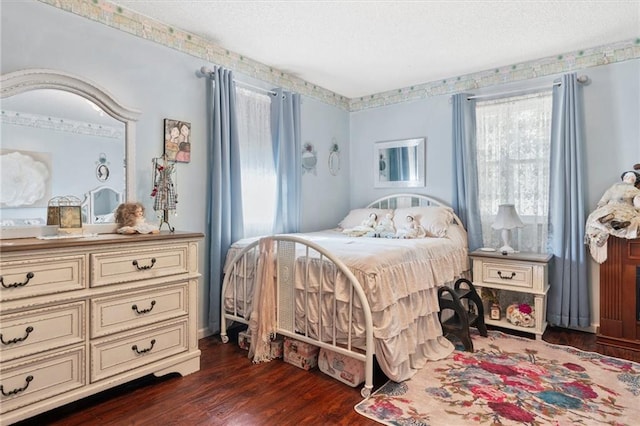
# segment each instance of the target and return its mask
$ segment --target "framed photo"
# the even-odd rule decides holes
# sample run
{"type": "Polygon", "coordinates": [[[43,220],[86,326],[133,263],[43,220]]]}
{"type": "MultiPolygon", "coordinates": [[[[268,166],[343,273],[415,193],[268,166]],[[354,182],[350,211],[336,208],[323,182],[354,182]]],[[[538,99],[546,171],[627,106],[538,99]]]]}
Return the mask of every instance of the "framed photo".
{"type": "Polygon", "coordinates": [[[169,119],[164,119],[164,154],[169,161],[189,163],[190,159],[191,143],[190,139],[191,129],[191,124],[184,121],[169,119]]]}
{"type": "Polygon", "coordinates": [[[501,310],[499,305],[494,303],[490,308],[490,319],[495,320],[500,320],[501,318],[501,310]]]}
{"type": "Polygon", "coordinates": [[[99,181],[103,182],[109,179],[109,175],[110,173],[108,166],[105,164],[101,164],[97,166],[96,171],[96,176],[99,181]]]}
{"type": "Polygon", "coordinates": [[[67,229],[82,229],[82,221],[81,206],[59,206],[59,227],[67,229]]]}

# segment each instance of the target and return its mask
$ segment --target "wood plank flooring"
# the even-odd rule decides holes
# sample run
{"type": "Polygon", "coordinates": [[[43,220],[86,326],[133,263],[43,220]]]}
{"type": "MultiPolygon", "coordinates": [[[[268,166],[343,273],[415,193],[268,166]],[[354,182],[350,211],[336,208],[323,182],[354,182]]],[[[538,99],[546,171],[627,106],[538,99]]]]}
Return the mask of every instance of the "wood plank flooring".
{"type": "MultiPolygon", "coordinates": [[[[73,426],[78,425],[141,425],[157,426],[180,425],[315,425],[374,425],[378,424],[357,414],[353,408],[361,400],[360,387],[352,388],[316,370],[306,372],[282,361],[252,365],[245,352],[234,343],[222,344],[218,335],[200,339],[199,346],[202,352],[200,371],[185,377],[174,375],[157,378],[150,376],[34,417],[18,424],[22,426],[41,425],[73,426]]],[[[593,334],[558,328],[548,328],[544,336],[544,341],[572,346],[589,351],[608,351],[607,355],[620,357],[640,362],[640,353],[599,347],[593,334]]],[[[386,382],[385,376],[378,371],[375,375],[374,390],[386,382]]]]}

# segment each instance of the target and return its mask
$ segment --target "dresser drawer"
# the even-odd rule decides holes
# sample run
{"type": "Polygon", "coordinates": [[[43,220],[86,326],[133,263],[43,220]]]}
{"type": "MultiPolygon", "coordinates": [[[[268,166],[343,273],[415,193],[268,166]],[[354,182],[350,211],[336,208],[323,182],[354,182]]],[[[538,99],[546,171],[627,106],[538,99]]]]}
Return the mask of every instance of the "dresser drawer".
{"type": "Polygon", "coordinates": [[[188,329],[187,318],[181,321],[169,323],[122,336],[104,338],[91,343],[91,383],[95,382],[154,362],[188,350],[188,329]]]}
{"type": "Polygon", "coordinates": [[[0,413],[4,414],[16,409],[81,387],[85,385],[85,346],[80,346],[42,357],[35,357],[10,363],[3,363],[0,372],[0,383],[2,387],[2,393],[0,393],[0,413]]]}
{"type": "Polygon", "coordinates": [[[175,245],[166,248],[146,249],[123,251],[115,253],[99,253],[91,255],[91,281],[90,286],[94,287],[159,277],[187,273],[188,269],[187,261],[188,245],[175,245]]]}
{"type": "Polygon", "coordinates": [[[132,292],[116,296],[91,299],[91,332],[92,338],[103,336],[117,332],[123,331],[161,321],[188,315],[188,281],[179,284],[146,291],[132,292]]]}
{"type": "Polygon", "coordinates": [[[76,343],[84,342],[85,336],[85,302],[83,301],[62,306],[58,306],[29,311],[25,313],[9,315],[0,317],[0,361],[5,362],[18,357],[25,356],[76,343]]]}
{"type": "Polygon", "coordinates": [[[31,260],[10,261],[0,262],[0,301],[5,301],[82,289],[84,288],[84,278],[86,259],[85,255],[62,257],[50,257],[31,260]]]}
{"type": "Polygon", "coordinates": [[[533,267],[530,265],[506,264],[487,262],[483,262],[482,267],[482,283],[494,283],[512,286],[514,287],[531,288],[533,287],[533,267]]]}

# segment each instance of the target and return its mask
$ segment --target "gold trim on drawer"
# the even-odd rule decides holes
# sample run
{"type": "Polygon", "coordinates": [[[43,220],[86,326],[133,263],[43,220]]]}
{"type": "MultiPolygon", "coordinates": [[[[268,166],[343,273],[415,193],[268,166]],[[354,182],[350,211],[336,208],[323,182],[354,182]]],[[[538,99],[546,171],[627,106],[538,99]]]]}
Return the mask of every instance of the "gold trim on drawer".
{"type": "Polygon", "coordinates": [[[0,412],[4,414],[14,410],[81,387],[85,385],[85,346],[78,347],[40,358],[23,359],[14,362],[9,365],[3,364],[0,370],[0,382],[4,393],[0,395],[0,412]]]}
{"type": "Polygon", "coordinates": [[[517,287],[532,288],[533,286],[533,268],[530,266],[523,266],[507,265],[496,263],[483,262],[482,277],[482,281],[486,283],[495,283],[517,287]]]}
{"type": "Polygon", "coordinates": [[[152,278],[180,274],[188,272],[187,265],[188,245],[179,245],[165,248],[123,251],[112,253],[103,253],[91,254],[91,287],[142,280],[152,278]]]}
{"type": "Polygon", "coordinates": [[[188,315],[188,281],[183,283],[152,290],[134,292],[113,296],[93,299],[91,303],[91,329],[92,338],[98,337],[117,332],[123,331],[169,319],[188,315]]]}
{"type": "Polygon", "coordinates": [[[91,342],[91,383],[125,372],[129,371],[188,350],[188,328],[187,319],[177,322],[170,323],[123,336],[105,338],[91,342]]]}
{"type": "Polygon", "coordinates": [[[45,258],[33,260],[9,261],[0,263],[0,275],[1,279],[0,292],[0,301],[5,301],[50,294],[82,289],[84,289],[85,255],[58,257],[45,258]]]}
{"type": "Polygon", "coordinates": [[[2,338],[0,342],[0,361],[5,362],[20,357],[84,341],[85,337],[85,301],[30,311],[24,313],[8,315],[0,317],[0,334],[2,338]]]}

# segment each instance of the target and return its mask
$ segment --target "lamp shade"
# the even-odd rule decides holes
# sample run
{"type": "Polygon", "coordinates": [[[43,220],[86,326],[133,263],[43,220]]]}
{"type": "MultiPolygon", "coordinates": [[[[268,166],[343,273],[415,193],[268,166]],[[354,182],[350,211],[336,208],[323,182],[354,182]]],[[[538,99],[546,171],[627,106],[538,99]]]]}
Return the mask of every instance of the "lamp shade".
{"type": "Polygon", "coordinates": [[[516,252],[510,245],[511,231],[514,228],[522,228],[524,225],[517,213],[513,204],[501,204],[499,208],[496,218],[492,226],[493,229],[501,230],[501,236],[503,241],[503,245],[499,250],[504,254],[516,252]]]}
{"type": "Polygon", "coordinates": [[[503,229],[507,229],[520,228],[524,226],[523,222],[522,222],[517,213],[513,204],[499,204],[499,209],[494,222],[491,227],[498,230],[503,229]]]}

